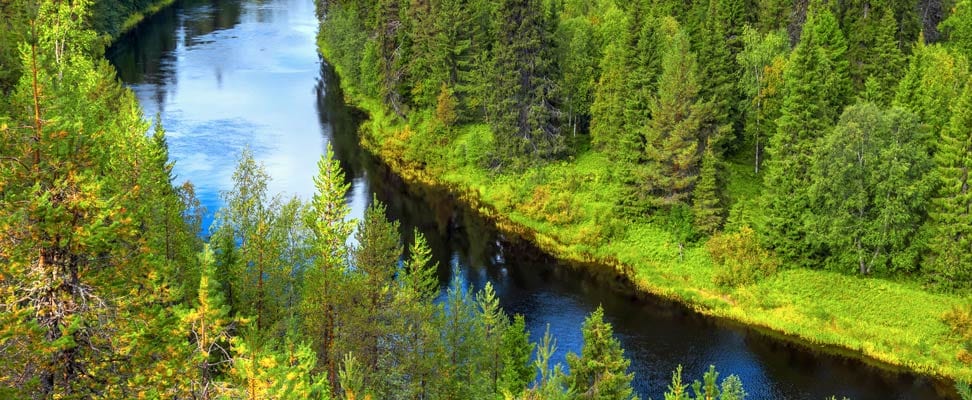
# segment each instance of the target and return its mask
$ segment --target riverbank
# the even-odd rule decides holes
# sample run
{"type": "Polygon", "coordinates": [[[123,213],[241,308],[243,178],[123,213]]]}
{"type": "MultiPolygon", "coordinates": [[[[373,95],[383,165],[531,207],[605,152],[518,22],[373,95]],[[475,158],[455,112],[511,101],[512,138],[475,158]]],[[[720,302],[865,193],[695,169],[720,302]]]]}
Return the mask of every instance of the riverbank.
{"type": "MultiPolygon", "coordinates": [[[[945,313],[963,301],[960,297],[926,291],[915,283],[856,277],[819,270],[787,269],[757,283],[726,289],[714,284],[714,264],[702,244],[681,247],[670,232],[650,221],[611,221],[615,189],[606,177],[612,163],[602,155],[588,150],[569,162],[553,163],[518,174],[496,174],[476,165],[477,151],[489,144],[476,139],[488,135],[485,125],[465,125],[438,142],[416,147],[408,142],[434,129],[431,114],[402,121],[384,111],[377,101],[352,91],[346,93],[347,100],[367,113],[371,119],[361,127],[361,144],[407,180],[449,189],[504,231],[527,238],[544,251],[563,260],[611,268],[644,292],[683,303],[703,314],[734,320],[808,344],[841,349],[842,354],[939,377],[963,380],[972,380],[972,369],[956,357],[961,345],[942,318],[945,313]]],[[[730,168],[730,172],[740,173],[746,168],[730,168]]],[[[326,59],[329,51],[322,45],[321,51],[326,59]]]]}
{"type": "Polygon", "coordinates": [[[98,33],[104,37],[107,43],[113,43],[124,35],[137,27],[141,22],[155,14],[173,5],[177,0],[153,0],[139,9],[137,3],[121,2],[115,2],[109,3],[105,2],[97,3],[93,6],[91,25],[98,33]]]}

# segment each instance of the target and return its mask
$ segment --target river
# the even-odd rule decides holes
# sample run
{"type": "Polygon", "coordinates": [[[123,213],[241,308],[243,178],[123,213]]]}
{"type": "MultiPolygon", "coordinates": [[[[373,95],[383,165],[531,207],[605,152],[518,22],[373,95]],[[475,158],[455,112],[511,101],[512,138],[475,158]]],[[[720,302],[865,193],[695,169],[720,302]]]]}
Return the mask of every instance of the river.
{"type": "Polygon", "coordinates": [[[832,395],[854,399],[937,399],[955,396],[942,381],[907,373],[893,372],[847,357],[838,356],[775,338],[738,324],[701,316],[683,307],[660,300],[637,299],[570,266],[560,264],[521,240],[501,236],[491,225],[462,207],[448,193],[406,184],[358,146],[356,129],[362,116],[345,105],[334,72],[317,56],[315,41],[317,27],[312,0],[184,0],[146,20],[109,49],[108,57],[123,80],[135,93],[148,118],[159,114],[167,133],[178,180],[191,179],[203,204],[210,210],[204,222],[207,227],[220,204],[218,192],[230,189],[232,173],[240,150],[248,146],[272,175],[271,192],[308,199],[312,193],[317,161],[327,142],[332,144],[352,186],[347,198],[354,217],[360,217],[374,195],[388,205],[389,217],[401,221],[404,236],[417,227],[430,239],[444,285],[449,283],[455,266],[463,283],[478,288],[492,281],[507,312],[524,314],[533,339],[538,342],[548,325],[558,344],[557,360],[563,361],[567,352],[581,350],[580,324],[600,304],[630,359],[636,391],[644,398],[662,399],[673,369],[681,363],[688,379],[697,379],[713,363],[723,375],[739,374],[751,399],[823,399],[832,395]]]}

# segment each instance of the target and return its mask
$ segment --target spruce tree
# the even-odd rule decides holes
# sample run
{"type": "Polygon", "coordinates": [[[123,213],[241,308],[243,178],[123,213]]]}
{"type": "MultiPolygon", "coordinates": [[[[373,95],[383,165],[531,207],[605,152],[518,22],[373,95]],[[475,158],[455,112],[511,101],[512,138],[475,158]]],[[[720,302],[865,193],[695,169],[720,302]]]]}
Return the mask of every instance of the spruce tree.
{"type": "Polygon", "coordinates": [[[771,139],[768,148],[769,157],[767,174],[764,181],[763,204],[765,215],[763,232],[778,254],[792,262],[808,265],[810,260],[819,250],[806,225],[808,206],[809,169],[815,141],[832,126],[845,101],[850,87],[845,56],[846,46],[833,14],[826,8],[814,2],[809,11],[800,42],[791,54],[784,75],[784,96],[776,133],[771,139]]]}
{"type": "Polygon", "coordinates": [[[580,356],[572,352],[567,354],[567,361],[570,372],[569,379],[572,388],[577,391],[578,398],[587,399],[635,399],[631,385],[633,374],[626,372],[631,362],[624,357],[624,353],[618,340],[614,338],[612,325],[604,321],[603,309],[599,306],[585,321],[582,328],[584,340],[580,356]]]}
{"type": "Polygon", "coordinates": [[[711,234],[717,231],[722,224],[723,216],[723,211],[720,199],[718,181],[718,172],[717,159],[711,148],[707,148],[702,158],[702,164],[698,182],[693,192],[692,200],[693,206],[694,223],[699,231],[711,234]]]}
{"type": "Polygon", "coordinates": [[[962,54],[968,57],[972,56],[972,1],[966,0],[959,0],[954,7],[950,16],[941,23],[940,27],[947,39],[947,46],[955,50],[955,54],[962,54]]]}
{"type": "Polygon", "coordinates": [[[550,159],[562,154],[565,150],[560,121],[560,92],[555,74],[554,58],[551,50],[553,46],[551,21],[545,16],[541,0],[503,0],[498,5],[495,17],[498,22],[498,28],[492,54],[493,86],[488,107],[488,118],[495,137],[496,158],[502,165],[521,168],[539,160],[550,159]]]}
{"type": "Polygon", "coordinates": [[[375,396],[382,397],[389,395],[389,380],[384,377],[383,356],[393,351],[391,338],[395,332],[397,320],[392,305],[398,284],[394,281],[398,260],[403,251],[399,235],[399,223],[386,220],[386,207],[374,197],[372,203],[365,212],[364,219],[359,223],[355,237],[358,244],[353,253],[354,268],[350,272],[351,282],[340,295],[346,298],[341,315],[342,326],[338,333],[340,354],[353,352],[363,368],[365,385],[372,390],[375,396]]]}
{"type": "Polygon", "coordinates": [[[515,395],[519,395],[535,377],[536,373],[531,362],[531,358],[535,345],[530,342],[529,332],[527,331],[524,316],[516,314],[504,333],[502,338],[503,348],[503,364],[504,368],[500,392],[515,395]]]}
{"type": "Polygon", "coordinates": [[[503,345],[503,340],[506,335],[510,325],[510,321],[499,305],[499,300],[496,296],[491,283],[487,283],[483,290],[476,294],[476,299],[485,347],[482,362],[481,370],[487,381],[487,392],[493,396],[500,396],[503,384],[505,347],[503,345]]]}
{"type": "Polygon", "coordinates": [[[930,213],[932,230],[934,235],[929,246],[928,274],[932,281],[945,288],[968,287],[972,281],[972,210],[972,183],[969,172],[972,168],[972,105],[972,81],[970,81],[953,108],[953,114],[949,126],[941,132],[935,157],[935,176],[938,181],[938,190],[933,199],[930,213]]]}
{"type": "Polygon", "coordinates": [[[738,68],[727,44],[727,35],[720,0],[709,0],[703,27],[696,42],[700,77],[706,77],[701,82],[699,94],[704,101],[707,111],[702,126],[702,140],[714,148],[716,154],[721,156],[734,139],[735,112],[734,107],[738,103],[733,85],[738,79],[736,75],[738,68]]]}
{"type": "Polygon", "coordinates": [[[647,162],[645,169],[644,191],[650,196],[651,203],[657,205],[670,205],[685,201],[694,185],[698,172],[700,129],[706,114],[699,100],[699,87],[695,55],[690,51],[687,35],[679,28],[674,20],[669,20],[668,24],[673,27],[675,34],[671,39],[663,59],[657,99],[652,104],[652,118],[645,132],[646,151],[645,158],[647,162]]]}
{"type": "Polygon", "coordinates": [[[948,126],[951,115],[951,105],[959,96],[969,76],[969,63],[965,57],[956,57],[945,48],[938,45],[925,45],[919,42],[913,50],[907,71],[897,89],[894,105],[904,108],[916,114],[921,122],[926,125],[929,132],[941,132],[948,126]]]}

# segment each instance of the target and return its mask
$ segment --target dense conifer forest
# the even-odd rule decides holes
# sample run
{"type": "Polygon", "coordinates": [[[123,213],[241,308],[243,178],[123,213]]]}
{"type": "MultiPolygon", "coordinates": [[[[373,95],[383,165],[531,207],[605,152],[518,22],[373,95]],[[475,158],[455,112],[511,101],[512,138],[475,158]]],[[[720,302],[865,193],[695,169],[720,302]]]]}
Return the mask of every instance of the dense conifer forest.
{"type": "MultiPolygon", "coordinates": [[[[581,0],[319,0],[321,53],[340,71],[348,96],[372,118],[361,131],[364,144],[399,168],[474,191],[482,212],[553,239],[547,247],[566,259],[611,260],[648,290],[709,310],[827,344],[878,349],[867,356],[899,354],[898,365],[963,381],[972,379],[972,304],[964,299],[972,285],[972,217],[968,170],[972,160],[972,5],[971,1],[861,2],[708,0],[696,2],[581,0]],[[797,320],[802,332],[766,323],[802,309],[847,333],[835,339],[818,324],[797,320]],[[835,309],[861,322],[850,329],[835,309]]],[[[312,200],[286,199],[268,191],[269,173],[249,152],[242,153],[210,232],[202,232],[203,210],[192,183],[175,181],[164,126],[150,123],[102,55],[113,37],[165,2],[17,0],[0,4],[0,347],[0,398],[495,399],[635,399],[624,351],[600,309],[585,319],[581,352],[568,354],[565,365],[552,363],[556,337],[531,343],[523,317],[504,313],[491,286],[476,292],[457,281],[441,292],[430,248],[419,232],[406,244],[376,198],[360,221],[350,220],[344,175],[329,146],[321,157],[312,200]]],[[[664,399],[744,399],[744,382],[711,369],[697,378],[674,371],[664,399]]]]}
{"type": "Polygon", "coordinates": [[[321,51],[340,73],[349,99],[371,116],[362,133],[364,145],[408,177],[456,190],[509,231],[526,234],[545,250],[565,259],[613,265],[644,290],[690,304],[706,313],[740,320],[806,339],[856,349],[885,362],[970,380],[969,290],[972,285],[972,214],[968,172],[972,158],[970,49],[972,3],[965,1],[846,1],[706,0],[683,2],[660,0],[524,0],[520,1],[434,0],[321,1],[321,51]]]}

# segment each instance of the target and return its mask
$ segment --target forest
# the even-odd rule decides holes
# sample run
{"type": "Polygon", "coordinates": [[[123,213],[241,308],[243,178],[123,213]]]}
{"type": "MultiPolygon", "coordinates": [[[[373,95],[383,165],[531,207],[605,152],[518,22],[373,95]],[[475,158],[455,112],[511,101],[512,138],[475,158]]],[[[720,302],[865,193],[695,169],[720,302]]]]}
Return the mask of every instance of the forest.
{"type": "MultiPolygon", "coordinates": [[[[384,206],[376,199],[360,221],[351,220],[345,198],[349,186],[329,146],[319,161],[315,196],[308,202],[268,193],[269,174],[248,150],[241,156],[210,233],[200,232],[204,211],[190,182],[176,183],[164,128],[147,120],[131,92],[121,84],[101,53],[116,32],[96,30],[103,24],[114,26],[127,9],[97,15],[98,10],[122,5],[43,1],[12,4],[4,10],[4,67],[0,121],[0,328],[0,397],[9,399],[156,398],[325,399],[634,398],[626,356],[599,309],[582,325],[584,344],[579,354],[569,353],[566,366],[550,363],[557,344],[548,333],[539,344],[531,342],[522,317],[505,314],[491,285],[478,292],[457,282],[441,290],[426,240],[417,232],[406,247],[397,222],[386,220],[384,206]],[[10,67],[11,54],[18,55],[18,67],[10,67]]],[[[699,381],[683,380],[681,368],[672,373],[672,399],[708,398],[743,399],[746,395],[737,376],[720,378],[713,366],[699,381]]]]}
{"type": "MultiPolygon", "coordinates": [[[[321,52],[339,70],[349,98],[371,115],[361,140],[391,162],[474,188],[486,201],[483,210],[556,237],[566,258],[615,257],[650,287],[705,309],[725,309],[723,297],[765,308],[810,307],[791,299],[793,279],[837,307],[858,306],[825,296],[841,289],[869,301],[869,289],[883,292],[884,311],[860,310],[859,320],[905,321],[868,343],[880,351],[902,352],[902,366],[968,381],[972,350],[972,306],[963,299],[972,285],[972,247],[968,167],[972,160],[972,7],[969,0],[896,3],[712,0],[706,2],[537,0],[319,0],[321,52]],[[671,263],[687,271],[671,279],[671,263]]],[[[0,398],[496,399],[632,399],[630,364],[600,309],[583,323],[583,347],[562,365],[551,362],[557,343],[549,334],[533,344],[522,317],[504,313],[490,285],[478,292],[457,282],[440,289],[428,245],[417,231],[407,244],[377,199],[359,222],[348,218],[347,183],[330,147],[319,160],[315,195],[309,202],[268,193],[271,177],[249,152],[242,153],[210,232],[202,232],[203,209],[191,182],[176,182],[164,127],[151,123],[102,55],[113,38],[165,2],[23,0],[0,3],[0,338],[0,398]]],[[[697,380],[674,371],[664,399],[744,399],[744,382],[711,369],[697,380]]]]}
{"type": "Polygon", "coordinates": [[[504,0],[334,0],[319,3],[321,54],[338,69],[349,99],[371,116],[362,133],[364,145],[407,175],[463,192],[480,210],[515,232],[528,232],[542,248],[565,259],[614,265],[646,291],[681,301],[707,313],[766,327],[815,342],[862,350],[868,356],[927,372],[970,379],[972,309],[968,296],[972,281],[972,220],[969,169],[972,164],[972,5],[969,1],[669,0],[504,0]]]}

